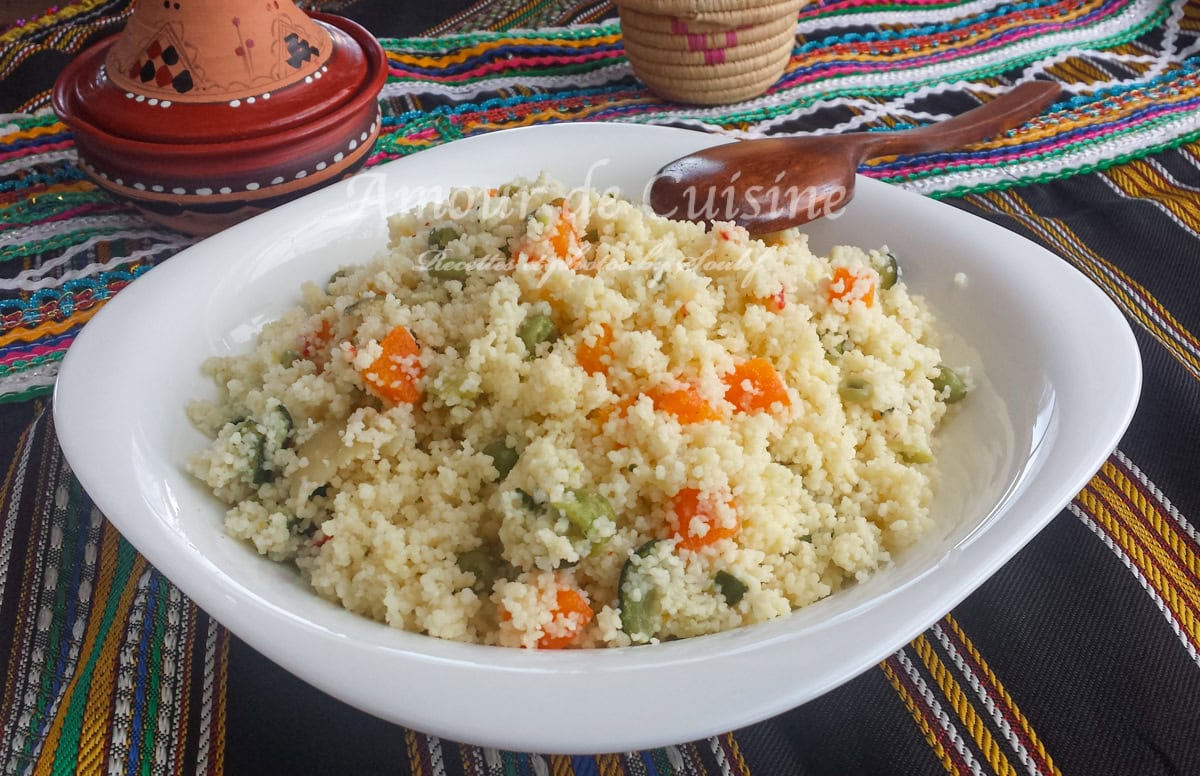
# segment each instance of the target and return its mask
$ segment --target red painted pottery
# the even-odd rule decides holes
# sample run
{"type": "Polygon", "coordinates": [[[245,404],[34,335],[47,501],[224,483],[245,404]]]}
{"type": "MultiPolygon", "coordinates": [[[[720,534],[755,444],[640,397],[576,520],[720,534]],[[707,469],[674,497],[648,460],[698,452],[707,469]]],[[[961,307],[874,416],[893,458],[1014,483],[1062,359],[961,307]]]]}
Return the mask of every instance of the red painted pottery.
{"type": "Polygon", "coordinates": [[[381,127],[377,98],[387,74],[384,52],[374,37],[349,19],[323,14],[304,15],[290,0],[265,0],[250,5],[243,0],[141,0],[124,31],[85,50],[61,73],[54,90],[54,109],[73,131],[82,169],[102,188],[135,204],[151,219],[191,234],[208,234],[351,174],[363,163],[381,127]]]}

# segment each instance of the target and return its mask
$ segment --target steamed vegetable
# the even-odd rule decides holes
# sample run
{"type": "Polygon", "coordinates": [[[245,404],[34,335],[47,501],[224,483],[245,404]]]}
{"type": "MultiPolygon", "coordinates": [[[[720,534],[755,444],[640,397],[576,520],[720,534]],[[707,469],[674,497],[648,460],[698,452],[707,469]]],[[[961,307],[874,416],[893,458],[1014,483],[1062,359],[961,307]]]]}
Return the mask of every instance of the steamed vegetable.
{"type": "Polygon", "coordinates": [[[791,405],[784,383],[772,364],[765,358],[756,358],[739,365],[722,379],[727,387],[725,398],[740,411],[745,413],[769,411],[776,404],[786,408],[791,405]]]}
{"type": "Polygon", "coordinates": [[[934,389],[938,395],[945,403],[950,404],[960,401],[966,396],[967,392],[966,384],[961,375],[953,369],[943,364],[938,366],[938,372],[932,381],[934,389]]]}
{"type": "Polygon", "coordinates": [[[383,352],[371,365],[362,371],[362,378],[369,388],[381,398],[393,404],[416,404],[422,396],[421,383],[425,371],[420,361],[420,347],[405,327],[398,326],[386,335],[380,343],[383,352]]]}
{"type": "Polygon", "coordinates": [[[841,300],[850,302],[860,298],[867,307],[873,306],[875,291],[875,280],[870,274],[858,275],[844,267],[839,267],[835,270],[827,292],[827,296],[830,302],[841,300]]]}
{"type": "Polygon", "coordinates": [[[728,506],[734,510],[735,518],[732,525],[726,524],[718,513],[718,503],[711,495],[703,494],[698,489],[686,488],[677,493],[673,500],[672,528],[680,548],[690,550],[698,550],[712,545],[721,539],[735,537],[740,530],[740,522],[736,515],[736,507],[733,502],[728,502],[728,506]]]}
{"type": "Polygon", "coordinates": [[[655,635],[661,624],[661,605],[662,591],[654,582],[652,578],[636,559],[650,558],[659,541],[653,540],[638,547],[625,562],[620,577],[618,589],[618,600],[622,629],[634,642],[648,642],[655,635]]]}

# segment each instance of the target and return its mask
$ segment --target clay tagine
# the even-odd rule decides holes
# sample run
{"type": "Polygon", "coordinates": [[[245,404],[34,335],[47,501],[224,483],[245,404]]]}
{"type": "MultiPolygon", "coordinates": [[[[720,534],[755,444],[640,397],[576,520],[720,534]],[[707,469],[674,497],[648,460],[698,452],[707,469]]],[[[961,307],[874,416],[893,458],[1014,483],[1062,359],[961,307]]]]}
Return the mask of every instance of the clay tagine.
{"type": "Polygon", "coordinates": [[[73,131],[82,169],[102,188],[132,202],[151,219],[191,234],[208,234],[349,175],[362,165],[381,127],[377,97],[387,76],[386,58],[377,40],[355,23],[341,17],[301,12],[291,0],[139,0],[124,31],[85,50],[61,73],[54,90],[54,109],[73,131]]]}

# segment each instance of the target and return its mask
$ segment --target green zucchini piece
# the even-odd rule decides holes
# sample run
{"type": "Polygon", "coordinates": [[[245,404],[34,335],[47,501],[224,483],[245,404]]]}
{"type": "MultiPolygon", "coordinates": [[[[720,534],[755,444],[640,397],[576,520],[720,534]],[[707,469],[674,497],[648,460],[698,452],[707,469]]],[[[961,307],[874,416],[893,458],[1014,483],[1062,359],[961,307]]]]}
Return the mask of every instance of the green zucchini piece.
{"type": "Polygon", "coordinates": [[[291,441],[294,428],[294,421],[290,412],[284,404],[280,403],[274,406],[274,411],[276,415],[279,426],[282,429],[283,445],[288,446],[291,441]]]}
{"type": "Polygon", "coordinates": [[[714,577],[714,582],[718,590],[725,599],[727,604],[731,607],[736,606],[742,599],[748,590],[748,586],[735,576],[724,570],[719,570],[714,577]]]}
{"type": "Polygon", "coordinates": [[[525,345],[527,352],[527,358],[532,359],[535,355],[537,345],[557,338],[558,334],[557,328],[550,316],[543,314],[535,314],[529,316],[523,321],[518,330],[518,336],[525,345]]]}
{"type": "Polygon", "coordinates": [[[252,420],[248,419],[239,422],[240,433],[249,440],[252,450],[250,462],[252,484],[259,485],[274,481],[275,474],[268,466],[267,440],[259,425],[252,420]]]}
{"type": "Polygon", "coordinates": [[[938,373],[932,381],[935,392],[947,404],[957,403],[967,396],[967,390],[965,382],[960,374],[942,363],[938,368],[938,373]]]}
{"type": "Polygon", "coordinates": [[[515,489],[520,499],[523,508],[534,513],[540,513],[545,511],[545,507],[534,499],[532,495],[521,489],[515,489]]]}
{"type": "Polygon", "coordinates": [[[602,540],[596,533],[596,521],[600,518],[606,518],[616,524],[616,513],[609,501],[600,493],[587,489],[573,490],[574,499],[569,501],[555,502],[551,505],[568,520],[572,527],[591,542],[598,543],[602,540]]]}
{"type": "Polygon", "coordinates": [[[890,250],[880,256],[879,261],[873,265],[879,276],[879,287],[884,290],[892,288],[901,278],[901,270],[896,256],[890,250]]]}
{"type": "Polygon", "coordinates": [[[873,386],[868,380],[858,376],[846,376],[840,383],[838,389],[839,394],[844,401],[851,403],[864,403],[870,400],[873,394],[873,386]]]}
{"type": "Polygon", "coordinates": [[[662,590],[656,586],[648,573],[635,562],[634,558],[644,559],[652,555],[659,540],[651,540],[637,548],[626,561],[621,572],[618,589],[620,616],[623,631],[636,643],[645,643],[655,636],[661,624],[662,608],[662,590]]]}
{"type": "Polygon", "coordinates": [[[496,482],[500,482],[504,480],[515,466],[519,459],[518,451],[507,446],[505,441],[501,440],[489,444],[483,448],[483,452],[492,458],[494,467],[497,469],[498,475],[496,482]]]}
{"type": "Polygon", "coordinates": [[[475,580],[471,587],[475,593],[482,596],[490,593],[494,582],[500,575],[503,563],[496,552],[489,548],[481,547],[460,553],[457,557],[456,562],[460,570],[474,575],[475,580]]]}
{"type": "Polygon", "coordinates": [[[465,263],[461,260],[449,258],[443,255],[439,257],[426,268],[430,278],[447,281],[452,280],[462,282],[468,278],[465,263]]]}
{"type": "Polygon", "coordinates": [[[351,270],[347,268],[340,268],[332,273],[326,284],[325,290],[328,292],[331,286],[338,280],[349,275],[351,270]]]}
{"type": "Polygon", "coordinates": [[[902,461],[907,464],[927,464],[933,462],[934,457],[931,451],[926,448],[905,448],[897,451],[902,461]]]}
{"type": "Polygon", "coordinates": [[[446,226],[444,227],[436,227],[430,230],[428,238],[428,244],[431,249],[439,250],[443,250],[452,242],[460,238],[461,234],[458,230],[452,227],[446,226]]]}
{"type": "Polygon", "coordinates": [[[380,294],[371,294],[348,305],[343,312],[346,315],[356,315],[362,317],[369,315],[382,313],[385,301],[385,297],[380,294]]]}

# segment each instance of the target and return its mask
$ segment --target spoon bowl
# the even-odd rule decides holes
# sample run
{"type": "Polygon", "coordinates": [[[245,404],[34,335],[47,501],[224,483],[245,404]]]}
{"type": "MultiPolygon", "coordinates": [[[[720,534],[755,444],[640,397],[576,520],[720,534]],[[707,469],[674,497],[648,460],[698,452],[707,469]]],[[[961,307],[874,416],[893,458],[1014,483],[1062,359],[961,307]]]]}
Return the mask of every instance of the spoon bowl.
{"type": "Polygon", "coordinates": [[[670,162],[658,171],[649,191],[649,203],[655,212],[668,217],[699,222],[732,221],[755,235],[801,225],[839,210],[853,198],[856,170],[867,159],[890,155],[948,150],[973,142],[978,142],[1018,126],[1054,103],[1061,90],[1058,84],[1045,81],[1025,82],[988,103],[947,120],[908,130],[754,139],[712,147],[670,162]]]}

